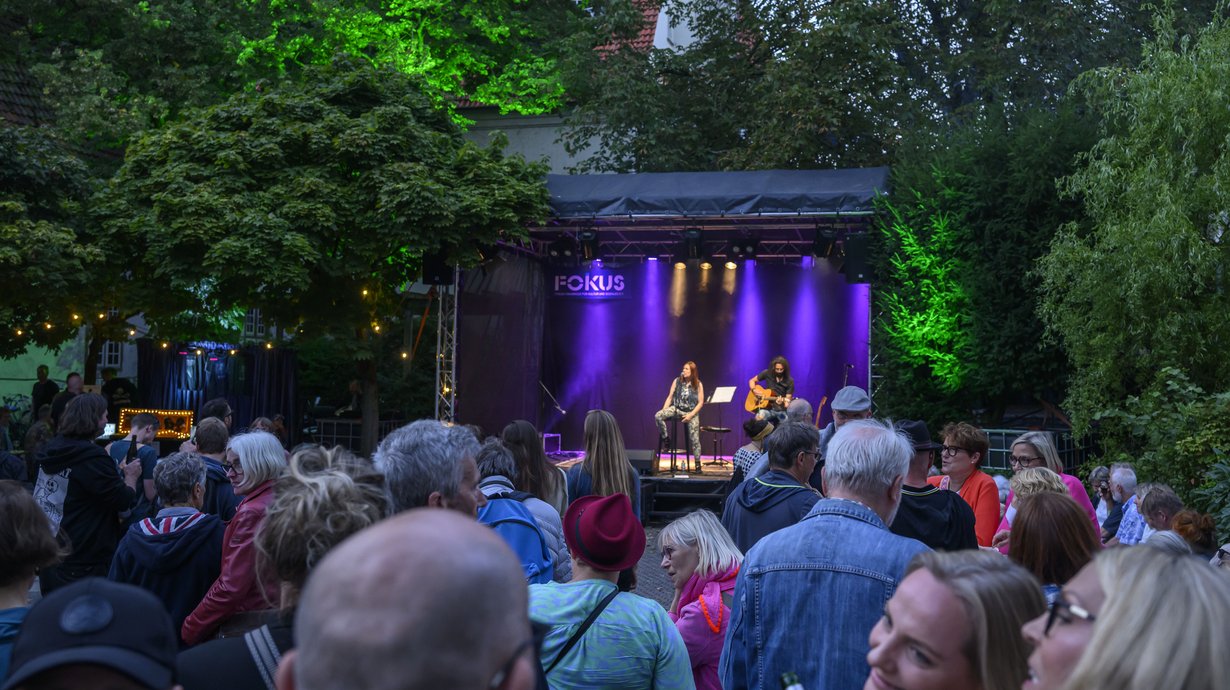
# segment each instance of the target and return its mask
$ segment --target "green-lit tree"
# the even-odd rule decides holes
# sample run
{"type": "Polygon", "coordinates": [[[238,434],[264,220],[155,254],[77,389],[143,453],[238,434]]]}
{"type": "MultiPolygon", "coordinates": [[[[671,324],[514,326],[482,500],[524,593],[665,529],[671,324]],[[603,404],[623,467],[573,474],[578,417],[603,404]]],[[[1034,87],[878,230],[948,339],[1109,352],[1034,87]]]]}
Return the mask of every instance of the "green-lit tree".
{"type": "Polygon", "coordinates": [[[159,287],[164,299],[145,311],[155,328],[186,308],[205,315],[237,307],[260,308],[265,319],[299,337],[328,336],[347,342],[364,388],[364,446],[369,452],[375,440],[377,393],[374,353],[402,310],[401,288],[419,275],[424,255],[439,251],[463,266],[477,259],[476,244],[524,236],[526,224],[546,214],[545,169],[463,141],[456,126],[424,93],[420,82],[395,70],[340,58],[334,65],[308,68],[302,77],[236,95],[220,105],[191,113],[182,121],[145,135],[130,146],[125,163],[100,200],[103,223],[114,240],[141,247],[140,269],[133,279],[159,287]]]}

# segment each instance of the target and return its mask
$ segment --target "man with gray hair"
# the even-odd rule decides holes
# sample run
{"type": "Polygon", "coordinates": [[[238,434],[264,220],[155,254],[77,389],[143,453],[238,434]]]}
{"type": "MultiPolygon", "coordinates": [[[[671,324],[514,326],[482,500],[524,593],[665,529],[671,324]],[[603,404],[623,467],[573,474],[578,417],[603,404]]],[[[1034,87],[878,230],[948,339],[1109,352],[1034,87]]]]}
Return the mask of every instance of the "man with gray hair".
{"type": "Polygon", "coordinates": [[[1109,484],[1109,491],[1113,505],[1102,525],[1101,540],[1105,544],[1115,537],[1122,521],[1127,504],[1134,499],[1137,486],[1137,478],[1131,466],[1125,463],[1112,465],[1109,484]]]}
{"type": "Polygon", "coordinates": [[[439,688],[521,690],[534,688],[536,678],[532,632],[528,615],[528,588],[516,558],[495,532],[449,510],[411,510],[361,531],[331,551],[309,577],[298,607],[295,624],[296,649],[286,654],[278,667],[276,687],[280,690],[334,690],[342,687],[369,690],[435,690],[439,688]]]}
{"type": "Polygon", "coordinates": [[[420,507],[447,508],[476,517],[478,509],[486,504],[486,498],[478,486],[480,477],[476,462],[479,445],[473,433],[464,427],[446,425],[440,421],[423,419],[413,422],[394,431],[381,442],[372,458],[376,467],[384,475],[394,513],[420,507]]]}
{"type": "Polygon", "coordinates": [[[724,689],[757,688],[789,671],[797,674],[804,688],[860,688],[870,673],[864,656],[870,631],[882,615],[884,603],[892,596],[911,558],[928,548],[918,541],[893,534],[888,529],[901,501],[901,490],[914,449],[904,435],[888,425],[872,420],[846,422],[833,436],[823,472],[825,495],[801,522],[763,537],[747,554],[737,578],[729,631],[724,644],[719,670],[724,689]]]}
{"type": "Polygon", "coordinates": [[[151,592],[161,600],[172,618],[176,632],[205,595],[219,575],[225,526],[218,516],[200,512],[205,496],[206,467],[202,458],[193,453],[175,452],[157,463],[153,479],[161,508],[155,517],[143,519],[133,524],[119,543],[107,577],[113,581],[135,585],[151,592]]]}

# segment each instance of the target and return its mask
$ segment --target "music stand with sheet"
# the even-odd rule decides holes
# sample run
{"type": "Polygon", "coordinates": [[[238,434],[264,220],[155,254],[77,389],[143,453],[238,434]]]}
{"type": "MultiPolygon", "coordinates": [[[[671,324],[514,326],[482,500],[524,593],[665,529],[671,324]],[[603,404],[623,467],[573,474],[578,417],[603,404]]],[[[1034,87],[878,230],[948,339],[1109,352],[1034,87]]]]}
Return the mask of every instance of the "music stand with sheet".
{"type": "MultiPolygon", "coordinates": [[[[702,427],[702,431],[708,431],[714,434],[714,441],[713,458],[707,465],[722,465],[725,461],[720,459],[718,451],[720,434],[728,433],[732,430],[723,426],[721,419],[721,408],[718,407],[718,425],[714,427],[702,427]]],[[[715,387],[705,404],[724,404],[732,401],[736,390],[735,386],[715,387]]]]}

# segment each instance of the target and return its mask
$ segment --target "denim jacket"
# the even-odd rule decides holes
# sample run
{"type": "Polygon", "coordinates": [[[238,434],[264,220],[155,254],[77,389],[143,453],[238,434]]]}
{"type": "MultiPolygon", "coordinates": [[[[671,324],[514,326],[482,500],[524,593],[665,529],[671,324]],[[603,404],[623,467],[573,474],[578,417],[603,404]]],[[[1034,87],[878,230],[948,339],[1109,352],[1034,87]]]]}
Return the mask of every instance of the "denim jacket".
{"type": "Polygon", "coordinates": [[[726,690],[747,688],[778,689],[783,672],[796,672],[805,688],[831,690],[861,689],[870,672],[866,659],[869,635],[912,558],[928,548],[919,541],[893,534],[873,511],[859,503],[840,499],[823,499],[797,524],[765,536],[749,551],[740,571],[734,594],[731,623],[718,668],[726,690]]]}

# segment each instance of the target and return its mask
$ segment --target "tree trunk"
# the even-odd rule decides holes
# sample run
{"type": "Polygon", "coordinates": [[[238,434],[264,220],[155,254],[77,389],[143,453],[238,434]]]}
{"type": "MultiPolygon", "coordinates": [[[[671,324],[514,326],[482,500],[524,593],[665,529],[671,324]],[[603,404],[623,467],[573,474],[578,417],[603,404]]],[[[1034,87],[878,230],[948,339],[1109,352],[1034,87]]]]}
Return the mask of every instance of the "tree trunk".
{"type": "Polygon", "coordinates": [[[87,326],[87,346],[84,363],[83,374],[83,384],[94,385],[98,379],[98,361],[106,340],[96,328],[87,326]]]}
{"type": "Polygon", "coordinates": [[[367,457],[371,457],[376,447],[378,440],[379,407],[378,400],[378,385],[376,375],[376,362],[374,358],[357,362],[359,378],[362,384],[360,453],[367,457]]]}

